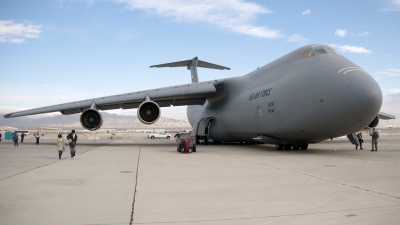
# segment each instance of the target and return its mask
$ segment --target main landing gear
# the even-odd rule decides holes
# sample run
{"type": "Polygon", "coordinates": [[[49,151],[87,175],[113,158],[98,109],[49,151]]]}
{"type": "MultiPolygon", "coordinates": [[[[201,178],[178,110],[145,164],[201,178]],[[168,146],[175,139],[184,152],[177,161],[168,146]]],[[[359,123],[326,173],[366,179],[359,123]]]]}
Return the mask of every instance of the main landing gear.
{"type": "Polygon", "coordinates": [[[283,149],[287,150],[291,150],[293,147],[293,150],[299,150],[299,149],[303,150],[307,150],[308,146],[308,144],[276,144],[276,149],[279,150],[283,150],[283,149]]]}

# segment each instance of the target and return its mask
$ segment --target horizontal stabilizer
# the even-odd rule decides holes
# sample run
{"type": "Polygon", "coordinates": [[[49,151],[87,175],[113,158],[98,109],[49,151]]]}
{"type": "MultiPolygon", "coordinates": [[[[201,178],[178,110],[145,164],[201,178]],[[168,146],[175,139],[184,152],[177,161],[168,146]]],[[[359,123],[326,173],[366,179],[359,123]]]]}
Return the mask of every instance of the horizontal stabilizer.
{"type": "MultiPolygon", "coordinates": [[[[154,68],[171,67],[187,67],[189,70],[193,60],[193,59],[189,60],[174,62],[169,63],[154,65],[150,66],[150,68],[154,68]]],[[[199,58],[195,57],[194,60],[197,60],[197,67],[200,67],[214,69],[226,70],[230,70],[230,68],[207,62],[199,60],[197,59],[199,58]]]]}
{"type": "Polygon", "coordinates": [[[187,67],[188,70],[191,70],[191,73],[192,83],[196,83],[199,82],[197,70],[197,67],[201,67],[206,68],[224,70],[230,70],[230,68],[207,62],[199,60],[198,61],[198,57],[194,57],[193,59],[189,60],[175,62],[162,64],[154,65],[150,66],[150,68],[172,67],[187,67]]]}

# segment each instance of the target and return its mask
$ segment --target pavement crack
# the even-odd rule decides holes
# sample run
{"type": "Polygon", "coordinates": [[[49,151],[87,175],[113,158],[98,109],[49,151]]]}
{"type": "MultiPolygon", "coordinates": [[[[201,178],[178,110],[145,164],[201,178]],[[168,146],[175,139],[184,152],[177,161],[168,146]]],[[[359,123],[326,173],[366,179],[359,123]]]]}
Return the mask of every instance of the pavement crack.
{"type": "Polygon", "coordinates": [[[264,216],[244,217],[232,218],[203,220],[173,221],[162,221],[152,222],[134,223],[137,224],[175,224],[196,223],[213,222],[234,221],[247,220],[258,219],[273,218],[286,217],[299,216],[314,215],[332,213],[349,212],[365,210],[376,209],[392,207],[399,207],[400,205],[389,205],[387,206],[380,206],[372,207],[358,208],[339,210],[330,210],[326,211],[310,212],[298,213],[288,214],[274,215],[264,216]]]}
{"type": "Polygon", "coordinates": [[[331,180],[313,175],[308,174],[279,167],[263,163],[247,159],[236,156],[231,155],[214,151],[210,151],[212,152],[234,158],[250,162],[265,166],[272,168],[289,172],[296,174],[313,178],[340,185],[356,189],[364,191],[381,195],[388,197],[394,198],[396,199],[400,199],[400,197],[399,196],[395,196],[388,194],[382,193],[380,192],[367,189],[358,187],[343,183],[331,180]]]}
{"type": "Polygon", "coordinates": [[[132,225],[133,223],[134,217],[134,213],[135,199],[137,190],[138,176],[140,160],[141,150],[141,145],[136,142],[136,140],[134,140],[139,147],[139,151],[137,163],[137,168],[136,172],[135,185],[133,201],[132,205],[132,209],[130,219],[129,225],[132,225]]]}
{"type": "MultiPolygon", "coordinates": [[[[56,160],[56,161],[43,165],[35,167],[19,173],[3,178],[0,179],[0,181],[2,181],[19,175],[30,172],[30,171],[34,171],[34,170],[48,166],[53,164],[61,162],[63,160],[56,160]]],[[[78,154],[76,155],[81,155],[86,153],[89,152],[90,152],[99,148],[105,145],[108,145],[106,144],[98,146],[98,148],[95,148],[78,154]]]]}

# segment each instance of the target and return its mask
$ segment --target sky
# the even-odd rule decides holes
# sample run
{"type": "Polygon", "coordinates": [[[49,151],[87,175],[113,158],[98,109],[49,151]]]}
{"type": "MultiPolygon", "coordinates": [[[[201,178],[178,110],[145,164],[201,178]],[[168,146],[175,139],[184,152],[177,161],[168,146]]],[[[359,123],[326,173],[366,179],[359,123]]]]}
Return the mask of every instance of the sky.
{"type": "MultiPolygon", "coordinates": [[[[373,76],[380,86],[384,96],[382,111],[400,117],[400,0],[352,0],[300,1],[296,0],[276,1],[212,0],[46,0],[37,1],[17,0],[0,0],[0,113],[5,113],[92,98],[190,83],[190,72],[185,68],[148,68],[152,65],[191,59],[196,56],[201,60],[232,68],[224,71],[199,68],[199,80],[204,81],[244,75],[306,44],[328,44],[373,76]]],[[[162,116],[177,119],[186,119],[186,107],[162,108],[162,116]]],[[[106,112],[128,115],[136,115],[136,110],[115,110],[106,112]]]]}

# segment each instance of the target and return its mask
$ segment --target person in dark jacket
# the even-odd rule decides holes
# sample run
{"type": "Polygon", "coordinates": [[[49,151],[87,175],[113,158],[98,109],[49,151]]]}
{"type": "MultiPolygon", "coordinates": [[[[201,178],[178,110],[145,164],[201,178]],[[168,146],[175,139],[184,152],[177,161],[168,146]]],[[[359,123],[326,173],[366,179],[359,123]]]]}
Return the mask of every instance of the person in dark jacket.
{"type": "Polygon", "coordinates": [[[21,143],[23,143],[25,134],[24,133],[23,131],[21,134],[21,143]]]}
{"type": "MultiPolygon", "coordinates": [[[[360,150],[363,150],[362,145],[363,141],[362,137],[362,133],[360,132],[356,135],[359,142],[360,148],[360,150]]],[[[356,145],[356,149],[358,149],[358,145],[356,145]]]]}
{"type": "Polygon", "coordinates": [[[13,134],[12,140],[13,138],[14,146],[18,146],[18,135],[15,131],[13,134]]]}
{"type": "Polygon", "coordinates": [[[39,145],[39,141],[40,137],[38,133],[37,133],[34,135],[36,139],[36,145],[39,145]]]}
{"type": "Polygon", "coordinates": [[[75,158],[76,150],[76,143],[78,139],[78,137],[75,132],[75,130],[72,130],[70,134],[68,134],[67,139],[70,146],[70,149],[71,159],[74,159],[75,158]]]}

